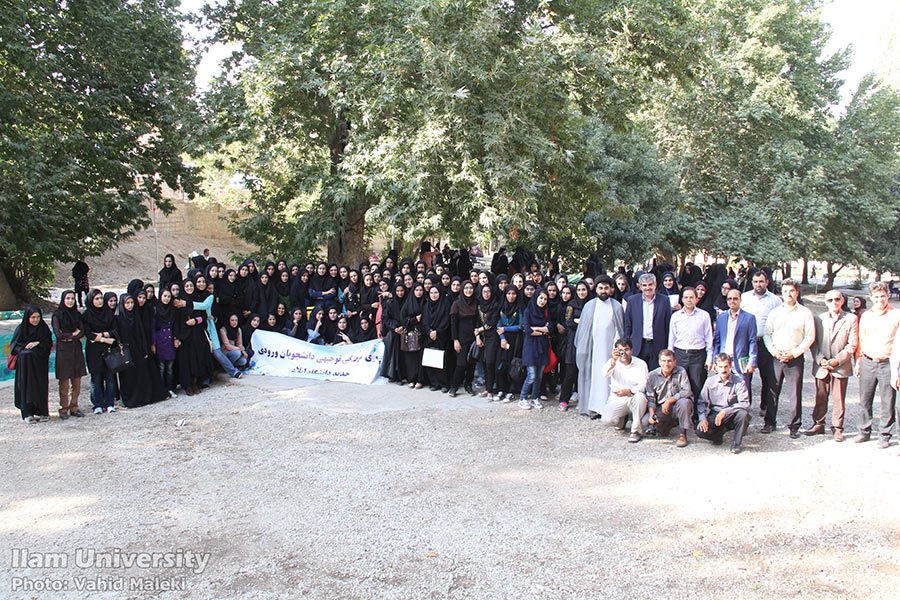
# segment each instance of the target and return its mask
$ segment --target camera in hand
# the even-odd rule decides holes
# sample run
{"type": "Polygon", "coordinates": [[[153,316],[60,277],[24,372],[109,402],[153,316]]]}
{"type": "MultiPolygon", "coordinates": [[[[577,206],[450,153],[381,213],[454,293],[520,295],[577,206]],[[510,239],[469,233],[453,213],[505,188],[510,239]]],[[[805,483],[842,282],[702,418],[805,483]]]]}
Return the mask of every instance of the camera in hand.
{"type": "Polygon", "coordinates": [[[626,355],[627,353],[627,351],[623,349],[620,349],[616,352],[618,352],[618,356],[622,357],[626,355]]]}

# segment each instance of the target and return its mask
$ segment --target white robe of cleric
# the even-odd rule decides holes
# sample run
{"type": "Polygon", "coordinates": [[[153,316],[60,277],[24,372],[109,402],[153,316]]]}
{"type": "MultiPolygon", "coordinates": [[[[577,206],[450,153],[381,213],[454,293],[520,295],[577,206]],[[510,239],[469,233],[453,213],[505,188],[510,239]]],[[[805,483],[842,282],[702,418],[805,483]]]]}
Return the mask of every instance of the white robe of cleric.
{"type": "Polygon", "coordinates": [[[603,375],[603,368],[611,356],[615,341],[624,336],[624,311],[621,303],[611,297],[604,302],[598,297],[587,302],[582,311],[575,338],[576,364],[578,368],[578,409],[580,414],[587,415],[602,414],[610,395],[610,378],[603,375]]]}

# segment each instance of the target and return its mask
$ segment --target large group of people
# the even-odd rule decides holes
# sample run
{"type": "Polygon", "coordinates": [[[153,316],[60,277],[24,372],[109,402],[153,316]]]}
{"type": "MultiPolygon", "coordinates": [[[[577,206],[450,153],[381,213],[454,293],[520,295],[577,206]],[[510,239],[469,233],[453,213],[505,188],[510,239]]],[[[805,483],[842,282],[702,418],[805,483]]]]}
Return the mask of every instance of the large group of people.
{"type": "Polygon", "coordinates": [[[815,316],[799,299],[800,285],[788,277],[776,295],[771,270],[751,268],[734,273],[717,263],[703,270],[689,262],[677,273],[671,264],[647,270],[607,272],[593,254],[575,277],[560,273],[558,261],[541,262],[521,247],[509,258],[504,248],[494,255],[490,269],[475,269],[468,249],[441,252],[424,243],[417,257],[400,259],[395,251],[355,266],[320,263],[290,264],[285,260],[267,261],[261,268],[251,259],[232,269],[205,253],[194,255],[184,276],[172,254],[166,256],[156,284],[133,280],[122,296],[92,288],[79,312],[80,293],[65,291],[48,328],[38,308],[30,306],[14,336],[11,353],[17,357],[15,399],[27,423],[48,419],[47,361],[55,337],[60,419],[85,416],[78,404],[81,377],[90,372],[93,413],[115,412],[117,397],[121,406],[136,407],[184,393],[191,396],[208,387],[218,367],[231,377],[240,377],[253,357],[252,336],[257,328],[316,344],[345,345],[382,338],[385,344],[381,373],[389,382],[450,394],[465,393],[535,411],[552,399],[563,412],[576,402],[579,413],[628,432],[630,443],[678,429],[677,446],[688,446],[689,434],[721,444],[726,431],[733,430],[731,451],[738,453],[751,418],[752,382],[759,373],[762,433],[774,432],[779,403],[787,401],[792,413],[786,428],[790,436],[825,434],[828,403],[832,404],[830,429],[835,441],[843,441],[847,378],[858,374],[863,417],[857,441],[869,440],[873,428],[872,406],[876,390],[881,400],[880,446],[888,446],[895,422],[900,312],[889,306],[887,285],[877,282],[870,286],[871,309],[858,297],[852,309],[837,290],[826,294],[827,311],[815,316]],[[802,431],[802,382],[807,350],[815,363],[816,399],[811,426],[802,431]],[[130,364],[123,369],[108,357],[127,348],[130,364]]]}

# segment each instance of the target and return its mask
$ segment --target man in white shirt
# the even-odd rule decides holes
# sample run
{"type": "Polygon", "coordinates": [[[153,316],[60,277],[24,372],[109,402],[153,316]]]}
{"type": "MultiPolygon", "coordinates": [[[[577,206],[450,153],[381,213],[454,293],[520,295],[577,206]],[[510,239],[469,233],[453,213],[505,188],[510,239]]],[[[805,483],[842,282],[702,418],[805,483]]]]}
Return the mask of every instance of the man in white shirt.
{"type": "Polygon", "coordinates": [[[713,349],[713,332],[709,313],[696,308],[698,300],[695,288],[689,286],[682,289],[682,300],[684,307],[672,315],[670,323],[668,349],[673,351],[677,364],[686,370],[695,402],[698,398],[712,365],[713,349]]]}
{"type": "MultiPolygon", "coordinates": [[[[768,290],[769,280],[767,274],[761,270],[753,274],[752,281],[753,289],[743,293],[741,300],[741,308],[754,316],[756,320],[757,342],[757,367],[762,383],[760,402],[761,414],[765,414],[770,402],[774,402],[775,392],[775,383],[774,360],[764,343],[762,337],[764,333],[767,319],[772,310],[781,305],[782,301],[779,297],[768,290]]],[[[748,395],[752,400],[752,372],[745,377],[748,395]]]]}
{"type": "Polygon", "coordinates": [[[815,340],[815,326],[813,314],[809,309],[797,303],[799,295],[799,284],[791,279],[785,279],[782,283],[782,292],[783,304],[772,310],[767,317],[764,338],[766,348],[776,361],[774,365],[775,379],[775,395],[768,407],[762,433],[770,433],[775,430],[777,408],[782,389],[786,390],[792,410],[792,417],[789,426],[789,433],[792,438],[798,438],[800,434],[804,354],[811,346],[815,340]]]}
{"type": "Polygon", "coordinates": [[[623,337],[616,342],[612,357],[605,366],[603,374],[610,378],[610,395],[603,413],[603,423],[624,429],[628,416],[632,418],[630,442],[638,442],[641,438],[640,432],[643,416],[647,411],[647,399],[645,391],[648,369],[646,362],[639,358],[632,356],[632,345],[629,338],[623,337]]]}

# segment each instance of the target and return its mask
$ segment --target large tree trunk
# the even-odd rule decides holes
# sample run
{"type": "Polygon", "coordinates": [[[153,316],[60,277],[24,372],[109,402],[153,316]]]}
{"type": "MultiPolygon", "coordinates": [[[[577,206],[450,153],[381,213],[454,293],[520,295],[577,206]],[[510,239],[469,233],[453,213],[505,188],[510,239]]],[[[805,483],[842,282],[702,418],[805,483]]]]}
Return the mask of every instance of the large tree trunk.
{"type": "Polygon", "coordinates": [[[0,310],[7,311],[16,310],[19,305],[18,299],[9,284],[2,269],[0,269],[0,310]]]}
{"type": "Polygon", "coordinates": [[[328,242],[328,259],[329,263],[345,264],[355,269],[365,258],[365,215],[368,207],[364,205],[352,209],[347,212],[342,223],[341,231],[328,242]]]}
{"type": "Polygon", "coordinates": [[[822,291],[827,293],[828,291],[832,290],[836,277],[837,273],[843,268],[843,265],[838,266],[836,270],[833,263],[829,261],[825,263],[827,268],[826,273],[827,279],[822,291]]]}
{"type": "Polygon", "coordinates": [[[801,283],[805,285],[809,285],[809,276],[808,261],[806,257],[801,260],[803,261],[802,274],[802,279],[801,283]]]}

